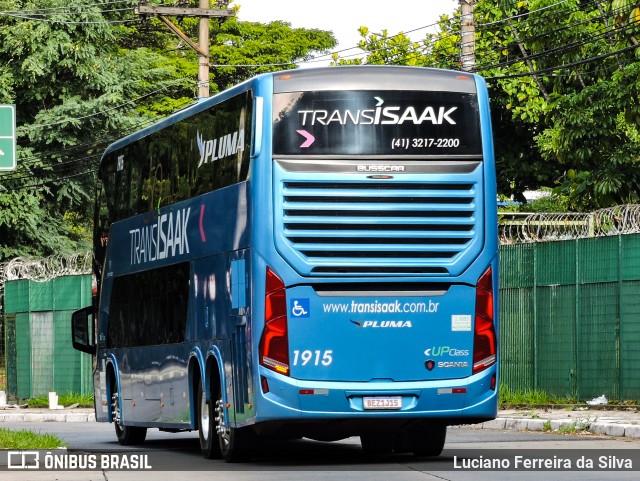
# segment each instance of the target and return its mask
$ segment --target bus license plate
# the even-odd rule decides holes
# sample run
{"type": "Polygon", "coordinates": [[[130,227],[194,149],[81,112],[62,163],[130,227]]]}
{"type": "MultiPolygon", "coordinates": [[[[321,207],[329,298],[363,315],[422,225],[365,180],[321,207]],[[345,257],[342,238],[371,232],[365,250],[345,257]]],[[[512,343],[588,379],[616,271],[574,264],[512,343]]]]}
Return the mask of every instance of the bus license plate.
{"type": "Polygon", "coordinates": [[[363,397],[363,406],[365,410],[398,410],[402,408],[402,398],[399,396],[394,396],[390,397],[363,397]]]}

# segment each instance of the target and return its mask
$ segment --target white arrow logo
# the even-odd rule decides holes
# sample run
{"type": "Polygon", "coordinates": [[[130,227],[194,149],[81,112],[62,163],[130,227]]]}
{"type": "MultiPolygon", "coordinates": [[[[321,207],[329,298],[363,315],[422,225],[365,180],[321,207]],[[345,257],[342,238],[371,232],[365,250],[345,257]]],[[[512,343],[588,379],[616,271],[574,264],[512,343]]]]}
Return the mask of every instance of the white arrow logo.
{"type": "Polygon", "coordinates": [[[4,156],[5,155],[3,150],[0,149],[0,156],[4,156]]]}

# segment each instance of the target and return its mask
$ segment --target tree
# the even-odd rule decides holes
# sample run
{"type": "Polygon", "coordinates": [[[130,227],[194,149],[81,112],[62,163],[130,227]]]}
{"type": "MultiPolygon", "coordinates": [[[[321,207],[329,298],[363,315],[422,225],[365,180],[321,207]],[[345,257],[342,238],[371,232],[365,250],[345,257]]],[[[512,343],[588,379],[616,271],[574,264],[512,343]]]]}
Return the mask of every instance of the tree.
{"type": "MultiPolygon", "coordinates": [[[[0,48],[0,103],[16,103],[18,134],[18,169],[14,172],[0,174],[0,260],[19,255],[46,255],[88,248],[92,227],[92,203],[97,165],[102,152],[109,143],[193,102],[196,88],[197,62],[195,53],[183,48],[175,36],[156,20],[141,21],[130,9],[125,11],[85,0],[49,0],[35,4],[24,0],[0,0],[0,48]]],[[[257,72],[293,67],[295,62],[335,46],[335,40],[330,33],[316,30],[293,29],[283,21],[265,25],[234,20],[220,25],[212,21],[212,63],[240,63],[258,66],[213,69],[212,92],[243,80],[257,72]]]]}
{"type": "MultiPolygon", "coordinates": [[[[567,195],[573,209],[586,209],[640,200],[638,126],[640,115],[636,82],[639,65],[637,54],[640,36],[640,5],[636,0],[590,1],[523,0],[516,2],[493,0],[478,0],[475,7],[477,71],[489,82],[500,193],[521,200],[523,191],[543,187],[555,187],[555,192],[567,195]]],[[[395,64],[459,68],[456,63],[460,42],[460,18],[456,15],[440,18],[438,34],[427,35],[422,42],[411,44],[406,39],[401,50],[393,37],[372,35],[362,28],[363,41],[359,44],[366,53],[365,63],[387,63],[390,56],[395,64]]],[[[336,63],[359,63],[363,61],[336,59],[336,63]]]]}

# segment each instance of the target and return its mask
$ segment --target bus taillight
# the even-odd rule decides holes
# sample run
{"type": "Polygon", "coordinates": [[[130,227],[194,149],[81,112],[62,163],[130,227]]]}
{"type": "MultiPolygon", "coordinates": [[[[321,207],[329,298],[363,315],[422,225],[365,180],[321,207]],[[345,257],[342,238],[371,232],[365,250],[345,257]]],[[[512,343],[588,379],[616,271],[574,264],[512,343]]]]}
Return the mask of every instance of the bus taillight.
{"type": "Polygon", "coordinates": [[[267,268],[266,277],[265,302],[265,323],[260,342],[260,363],[265,367],[279,373],[289,375],[289,356],[287,322],[286,297],[285,286],[283,282],[271,269],[267,268]]]}
{"type": "Polygon", "coordinates": [[[490,267],[481,277],[476,286],[476,300],[473,361],[473,375],[496,363],[497,359],[496,338],[494,323],[493,294],[492,272],[490,267]]]}

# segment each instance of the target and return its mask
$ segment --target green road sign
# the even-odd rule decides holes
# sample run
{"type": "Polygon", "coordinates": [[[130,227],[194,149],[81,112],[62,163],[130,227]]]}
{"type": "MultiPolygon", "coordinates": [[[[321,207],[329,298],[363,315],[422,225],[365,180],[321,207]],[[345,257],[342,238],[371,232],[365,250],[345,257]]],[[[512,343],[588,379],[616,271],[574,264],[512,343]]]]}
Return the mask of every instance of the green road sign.
{"type": "Polygon", "coordinates": [[[0,171],[14,170],[16,167],[16,136],[15,105],[0,105],[0,171]]]}

